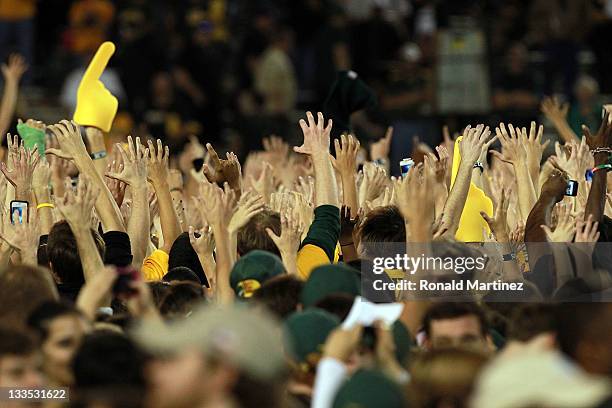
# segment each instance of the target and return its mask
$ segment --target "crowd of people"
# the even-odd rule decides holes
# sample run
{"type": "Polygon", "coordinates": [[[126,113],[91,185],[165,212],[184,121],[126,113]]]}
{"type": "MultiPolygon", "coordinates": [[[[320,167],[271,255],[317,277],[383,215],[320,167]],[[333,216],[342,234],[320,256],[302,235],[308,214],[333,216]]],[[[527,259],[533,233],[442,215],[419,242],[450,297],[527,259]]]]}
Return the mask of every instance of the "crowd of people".
{"type": "MultiPolygon", "coordinates": [[[[1,68],[5,87],[0,106],[0,132],[7,133],[0,155],[0,407],[51,406],[92,408],[314,407],[313,408],[603,408],[612,406],[612,107],[592,102],[598,86],[590,76],[569,80],[568,94],[577,91],[571,106],[551,96],[541,99],[531,85],[521,91],[524,48],[498,42],[510,38],[511,27],[500,25],[493,51],[508,50],[512,64],[491,98],[497,114],[539,107],[557,135],[552,139],[544,136],[544,125],[534,122],[465,123],[441,127],[433,143],[414,142],[411,151],[393,151],[404,136],[389,126],[374,138],[361,136],[356,122],[375,133],[361,113],[374,105],[379,66],[363,64],[360,74],[348,69],[347,51],[341,46],[345,12],[360,15],[359,1],[349,11],[328,10],[314,61],[335,62],[312,72],[313,104],[324,112],[301,111],[293,121],[303,83],[292,79],[293,62],[287,57],[294,36],[309,32],[302,26],[272,25],[269,8],[257,11],[253,30],[243,51],[245,80],[260,99],[234,95],[262,127],[241,124],[255,134],[270,126],[288,132],[244,141],[240,155],[215,136],[202,137],[197,128],[147,110],[148,102],[205,120],[207,135],[224,129],[226,120],[215,98],[220,95],[224,67],[200,84],[194,76],[199,66],[221,61],[226,27],[224,1],[212,1],[205,18],[193,16],[193,41],[203,48],[183,52],[184,67],[156,76],[150,65],[127,81],[129,108],[109,78],[111,58],[134,67],[153,59],[155,40],[143,28],[142,1],[121,10],[122,43],[104,41],[115,10],[104,0],[74,1],[72,46],[88,62],[68,79],[73,118],[46,123],[28,113],[14,120],[20,85],[38,81],[28,76],[31,53],[9,55],[1,68]],[[122,109],[149,124],[121,133],[122,109]],[[192,102],[180,104],[170,96],[179,83],[192,102]]],[[[427,30],[430,1],[418,5],[414,24],[426,61],[432,32],[427,30]]],[[[13,27],[26,32],[36,2],[23,1],[23,21],[13,27]]],[[[381,35],[390,27],[382,15],[361,26],[381,35]]],[[[388,109],[392,101],[423,107],[424,99],[399,96],[379,100],[388,109]]],[[[547,1],[535,1],[534,15],[550,13],[547,1]]],[[[519,1],[497,6],[511,15],[519,1]]]]}

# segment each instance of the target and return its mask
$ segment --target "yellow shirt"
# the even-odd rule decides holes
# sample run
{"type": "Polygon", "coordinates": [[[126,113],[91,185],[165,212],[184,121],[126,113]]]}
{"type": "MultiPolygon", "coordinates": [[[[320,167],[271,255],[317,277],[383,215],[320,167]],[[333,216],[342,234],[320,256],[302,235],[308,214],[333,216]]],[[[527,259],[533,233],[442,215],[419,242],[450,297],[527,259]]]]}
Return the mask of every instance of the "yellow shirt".
{"type": "MultiPolygon", "coordinates": [[[[327,255],[323,249],[315,245],[308,244],[301,248],[297,255],[297,267],[299,278],[306,281],[314,268],[331,263],[327,255]]],[[[339,258],[339,246],[337,245],[335,250],[333,263],[337,263],[339,258]]]]}
{"type": "Polygon", "coordinates": [[[169,265],[169,255],[162,250],[157,249],[148,257],[144,261],[142,266],[141,271],[146,281],[160,281],[165,275],[168,271],[169,265]]]}

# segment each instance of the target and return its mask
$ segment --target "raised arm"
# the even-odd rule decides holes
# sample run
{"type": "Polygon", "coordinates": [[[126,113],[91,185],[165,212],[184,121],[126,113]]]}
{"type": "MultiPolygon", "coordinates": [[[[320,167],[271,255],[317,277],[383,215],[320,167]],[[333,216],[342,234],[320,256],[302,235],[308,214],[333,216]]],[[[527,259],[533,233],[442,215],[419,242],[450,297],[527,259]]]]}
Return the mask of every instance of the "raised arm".
{"type": "MultiPolygon", "coordinates": [[[[603,117],[601,126],[595,136],[592,136],[589,128],[583,125],[583,131],[587,137],[586,141],[593,154],[595,167],[606,165],[612,146],[612,125],[610,122],[610,113],[606,110],[603,117]]],[[[586,221],[591,214],[595,222],[602,222],[605,208],[607,183],[607,172],[606,169],[594,172],[591,188],[587,200],[586,208],[584,216],[586,221]]]]}
{"type": "Polygon", "coordinates": [[[9,129],[11,120],[15,112],[15,108],[18,96],[18,89],[19,81],[27,69],[28,67],[23,57],[13,53],[9,58],[8,64],[3,64],[1,68],[4,78],[5,86],[0,109],[0,135],[5,135],[9,129]]]}
{"type": "Polygon", "coordinates": [[[457,231],[459,225],[459,221],[464,208],[470,186],[473,168],[476,161],[479,157],[483,147],[490,137],[490,133],[489,128],[479,124],[476,128],[467,127],[460,142],[461,161],[459,165],[458,171],[443,211],[442,223],[448,227],[446,234],[454,237],[457,231]]]}
{"type": "Polygon", "coordinates": [[[168,253],[174,241],[182,232],[179,219],[174,207],[171,194],[168,180],[169,174],[168,166],[169,150],[167,146],[163,146],[161,140],[157,139],[157,150],[152,141],[148,141],[150,159],[147,164],[148,179],[152,184],[156,194],[157,198],[164,245],[162,249],[168,253]]]}
{"type": "Polygon", "coordinates": [[[123,223],[120,211],[110,191],[107,187],[102,176],[97,170],[92,160],[87,151],[80,133],[79,127],[73,122],[63,120],[58,124],[49,126],[49,128],[57,138],[61,151],[55,148],[47,149],[47,154],[52,154],[65,159],[72,159],[81,174],[87,177],[98,189],[100,193],[97,197],[95,207],[105,231],[117,231],[124,232],[126,231],[123,223]]]}
{"type": "Polygon", "coordinates": [[[357,168],[356,163],[357,157],[360,147],[359,141],[351,135],[341,135],[341,143],[337,138],[334,142],[336,158],[331,160],[335,169],[339,172],[342,184],[343,192],[343,204],[351,209],[355,215],[359,207],[356,183],[356,172],[357,168]]]}
{"type": "Polygon", "coordinates": [[[63,198],[56,199],[56,204],[58,209],[68,223],[75,237],[76,242],[83,269],[84,276],[86,281],[90,279],[97,273],[104,269],[104,263],[97,249],[91,230],[91,216],[96,197],[99,193],[99,188],[87,176],[80,175],[76,193],[68,188],[63,198]]]}
{"type": "Polygon", "coordinates": [[[128,144],[127,151],[118,143],[116,147],[122,156],[123,166],[121,173],[107,173],[106,176],[126,183],[129,187],[131,194],[132,204],[131,213],[128,221],[127,230],[130,240],[133,256],[133,265],[138,268],[141,266],[146,254],[149,241],[149,235],[150,217],[147,186],[147,160],[149,153],[149,148],[145,149],[138,136],[134,143],[131,136],[128,136],[128,144]]]}

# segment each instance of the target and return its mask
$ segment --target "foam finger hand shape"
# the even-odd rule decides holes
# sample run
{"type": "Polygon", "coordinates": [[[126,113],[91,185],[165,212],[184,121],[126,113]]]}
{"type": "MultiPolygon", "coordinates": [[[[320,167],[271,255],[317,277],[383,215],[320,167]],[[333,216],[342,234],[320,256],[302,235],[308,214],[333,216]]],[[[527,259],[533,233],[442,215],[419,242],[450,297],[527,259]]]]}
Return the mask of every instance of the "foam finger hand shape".
{"type": "Polygon", "coordinates": [[[106,132],[110,130],[118,108],[118,100],[104,85],[100,80],[102,74],[115,50],[115,45],[111,42],[104,42],[99,48],[89,65],[80,83],[77,94],[77,106],[73,117],[75,122],[80,125],[94,127],[98,128],[106,132]]]}

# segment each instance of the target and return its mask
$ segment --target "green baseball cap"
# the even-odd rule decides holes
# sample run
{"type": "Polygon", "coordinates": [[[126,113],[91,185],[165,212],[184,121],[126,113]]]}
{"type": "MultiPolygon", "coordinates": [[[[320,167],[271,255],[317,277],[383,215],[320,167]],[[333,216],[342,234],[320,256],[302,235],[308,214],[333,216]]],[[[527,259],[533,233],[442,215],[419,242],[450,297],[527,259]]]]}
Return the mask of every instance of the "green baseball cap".
{"type": "Polygon", "coordinates": [[[392,380],[380,372],[373,370],[359,370],[341,387],[336,396],[333,404],[333,408],[403,408],[407,405],[405,399],[402,389],[392,380]]]}
{"type": "Polygon", "coordinates": [[[230,285],[238,297],[243,298],[250,298],[257,289],[267,280],[278,275],[286,273],[284,266],[280,258],[274,254],[261,250],[253,250],[239,259],[235,264],[230,274],[230,285]]]}
{"type": "Polygon", "coordinates": [[[323,346],[330,332],[339,326],[340,322],[338,318],[330,313],[318,308],[312,308],[307,310],[294,313],[287,318],[284,323],[286,340],[293,351],[293,356],[304,371],[315,368],[321,355],[323,346]]]}
{"type": "Polygon", "coordinates": [[[317,267],[313,270],[305,284],[301,294],[301,302],[304,307],[311,307],[319,301],[329,295],[339,293],[357,296],[361,294],[361,286],[359,278],[359,271],[342,263],[336,264],[329,264],[317,267]]]}

